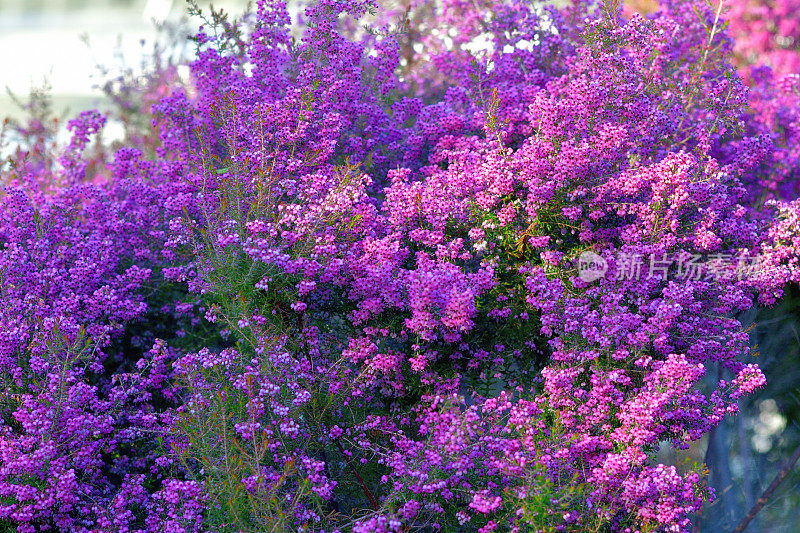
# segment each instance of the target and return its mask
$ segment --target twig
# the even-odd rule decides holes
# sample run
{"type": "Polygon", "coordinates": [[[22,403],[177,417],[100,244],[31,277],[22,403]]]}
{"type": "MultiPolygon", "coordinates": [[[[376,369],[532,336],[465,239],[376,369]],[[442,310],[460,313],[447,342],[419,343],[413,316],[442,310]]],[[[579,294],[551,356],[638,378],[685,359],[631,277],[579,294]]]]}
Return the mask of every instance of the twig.
{"type": "Polygon", "coordinates": [[[359,474],[356,468],[349,457],[345,452],[338,439],[335,439],[335,442],[340,452],[343,456],[353,472],[360,484],[365,494],[368,498],[372,506],[373,510],[379,509],[377,503],[364,481],[359,474]]]}
{"type": "Polygon", "coordinates": [[[740,522],[732,533],[742,533],[757,514],[766,504],[781,483],[791,470],[800,457],[800,446],[798,446],[788,460],[784,464],[771,483],[763,493],[744,518],[740,522]]]}
{"type": "Polygon", "coordinates": [[[716,10],[715,18],[709,38],[708,43],[709,48],[713,41],[713,39],[717,31],[722,8],[724,4],[725,0],[720,0],[719,4],[716,10]]]}

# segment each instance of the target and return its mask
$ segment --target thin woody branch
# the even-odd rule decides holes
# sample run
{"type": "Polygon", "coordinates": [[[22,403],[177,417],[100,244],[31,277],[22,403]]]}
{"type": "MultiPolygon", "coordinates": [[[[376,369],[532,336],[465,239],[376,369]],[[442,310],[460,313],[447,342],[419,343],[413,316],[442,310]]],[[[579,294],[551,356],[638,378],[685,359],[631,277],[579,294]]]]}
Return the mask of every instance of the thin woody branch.
{"type": "Polygon", "coordinates": [[[800,446],[798,446],[790,457],[781,468],[771,483],[763,493],[744,518],[740,522],[735,529],[733,533],[742,533],[774,494],[778,487],[790,472],[795,464],[800,458],[800,446]]]}

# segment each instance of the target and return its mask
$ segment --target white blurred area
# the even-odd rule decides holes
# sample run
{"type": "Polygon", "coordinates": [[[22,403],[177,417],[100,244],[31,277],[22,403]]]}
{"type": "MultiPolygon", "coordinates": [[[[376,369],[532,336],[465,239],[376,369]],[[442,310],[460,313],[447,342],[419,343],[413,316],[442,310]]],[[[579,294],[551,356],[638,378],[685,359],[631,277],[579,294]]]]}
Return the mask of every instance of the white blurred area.
{"type": "MultiPolygon", "coordinates": [[[[186,18],[187,6],[184,0],[0,0],[0,117],[19,116],[20,111],[8,95],[6,88],[24,100],[33,86],[41,87],[46,79],[53,97],[54,110],[58,115],[67,111],[71,115],[83,110],[102,105],[102,92],[96,87],[103,81],[98,72],[97,65],[120,66],[120,58],[127,66],[136,67],[142,63],[143,56],[152,50],[152,46],[157,36],[156,23],[176,23],[186,18]]],[[[218,0],[213,2],[214,8],[223,8],[230,13],[239,14],[247,4],[246,0],[218,0]]],[[[208,9],[209,0],[198,0],[198,5],[208,9]]]]}

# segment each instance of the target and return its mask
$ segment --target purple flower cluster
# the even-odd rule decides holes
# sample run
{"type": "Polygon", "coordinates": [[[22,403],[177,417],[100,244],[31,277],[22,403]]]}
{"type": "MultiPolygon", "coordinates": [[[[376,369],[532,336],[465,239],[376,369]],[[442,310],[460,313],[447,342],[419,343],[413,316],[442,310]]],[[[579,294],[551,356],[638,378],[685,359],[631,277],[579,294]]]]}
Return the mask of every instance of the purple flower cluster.
{"type": "Polygon", "coordinates": [[[111,154],[90,144],[105,118],[89,112],[70,123],[72,140],[49,164],[17,154],[0,182],[0,384],[0,518],[21,531],[215,531],[270,530],[314,531],[689,530],[691,515],[712,496],[700,471],[682,472],[654,460],[660,446],[686,447],[738,410],[737,401],[765,383],[737,314],[780,299],[785,284],[800,281],[796,78],[778,78],[766,67],[754,69],[749,89],[730,61],[736,46],[713,8],[695,0],[665,0],[652,15],[624,15],[620,6],[579,1],[559,9],[518,1],[410,1],[406,11],[381,10],[370,0],[319,0],[293,26],[284,2],[259,0],[254,13],[236,22],[213,13],[199,34],[189,87],[156,87],[152,133],[111,154]],[[588,282],[579,275],[576,261],[586,251],[607,257],[761,256],[760,275],[684,278],[668,275],[681,261],[666,262],[660,276],[623,276],[624,263],[611,258],[606,275],[588,282]],[[706,387],[718,368],[734,376],[706,387]]]}
{"type": "Polygon", "coordinates": [[[145,475],[161,479],[152,432],[162,427],[151,401],[167,383],[173,349],[155,341],[156,329],[136,334],[134,326],[151,313],[145,294],[158,284],[158,245],[165,236],[160,205],[164,197],[157,182],[146,178],[155,165],[142,162],[137,169],[133,151],[121,150],[108,168],[113,177],[91,180],[86,174],[87,165],[98,161],[80,156],[91,136],[102,126],[103,117],[90,112],[69,123],[74,136],[59,161],[61,169],[50,175],[48,167],[32,167],[24,159],[19,166],[25,173],[4,175],[2,210],[0,214],[2,301],[0,308],[0,378],[3,388],[0,476],[0,516],[18,525],[19,531],[58,530],[82,530],[93,524],[128,528],[135,520],[126,509],[135,502],[150,502],[155,493],[167,497],[173,492],[166,486],[152,494],[138,486],[145,475]],[[139,368],[150,360],[154,370],[132,375],[136,368],[126,352],[139,353],[139,368]]]}

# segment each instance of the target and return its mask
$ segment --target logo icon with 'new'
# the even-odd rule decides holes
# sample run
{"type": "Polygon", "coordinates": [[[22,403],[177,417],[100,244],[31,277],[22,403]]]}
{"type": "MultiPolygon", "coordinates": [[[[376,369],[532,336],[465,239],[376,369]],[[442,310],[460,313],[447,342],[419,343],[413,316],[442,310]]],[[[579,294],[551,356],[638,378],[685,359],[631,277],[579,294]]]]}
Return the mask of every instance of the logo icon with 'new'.
{"type": "Polygon", "coordinates": [[[580,254],[577,263],[577,267],[579,278],[583,281],[589,283],[601,278],[605,275],[608,269],[608,263],[603,257],[591,251],[585,251],[580,254]]]}

